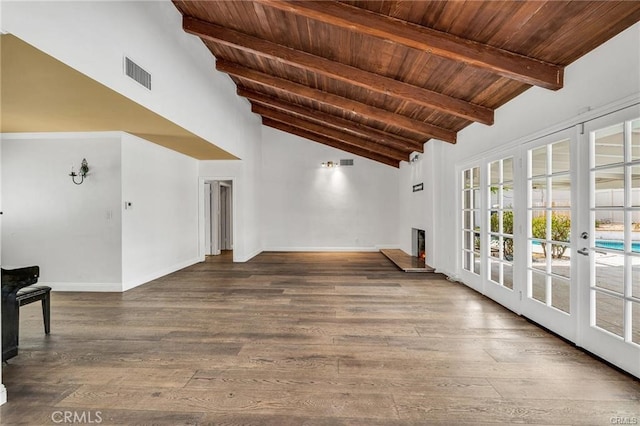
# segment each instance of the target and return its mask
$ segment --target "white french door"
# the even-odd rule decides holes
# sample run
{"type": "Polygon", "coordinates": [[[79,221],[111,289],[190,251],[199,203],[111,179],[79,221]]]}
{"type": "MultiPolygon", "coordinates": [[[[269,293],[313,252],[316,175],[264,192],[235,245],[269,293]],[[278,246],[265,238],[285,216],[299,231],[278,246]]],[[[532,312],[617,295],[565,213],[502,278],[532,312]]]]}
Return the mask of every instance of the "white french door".
{"type": "Polygon", "coordinates": [[[640,107],[636,105],[585,124],[582,144],[585,148],[581,178],[588,183],[583,193],[581,208],[586,217],[575,240],[580,247],[579,265],[583,286],[580,303],[584,308],[581,316],[579,345],[640,378],[640,107]]]}
{"type": "Polygon", "coordinates": [[[527,146],[523,155],[527,163],[526,172],[527,185],[526,194],[526,263],[524,296],[522,302],[522,314],[568,339],[575,341],[577,329],[577,277],[574,272],[576,261],[571,236],[577,232],[577,220],[579,212],[576,207],[577,193],[576,176],[577,164],[577,131],[573,128],[542,138],[527,146]]]}
{"type": "Polygon", "coordinates": [[[636,105],[537,139],[512,150],[479,160],[459,170],[461,218],[460,277],[467,285],[623,369],[640,377],[640,105],[636,105]]]}
{"type": "Polygon", "coordinates": [[[461,275],[465,283],[476,290],[482,293],[481,266],[482,268],[481,256],[482,238],[481,234],[482,200],[481,170],[479,166],[472,166],[461,171],[461,191],[460,195],[461,209],[461,263],[461,275]]]}
{"type": "Polygon", "coordinates": [[[497,158],[488,160],[486,164],[485,195],[484,237],[484,279],[483,294],[516,312],[520,312],[519,301],[520,290],[517,278],[517,268],[522,259],[521,247],[517,245],[517,238],[521,217],[516,210],[519,206],[519,195],[521,184],[519,174],[519,167],[515,166],[520,163],[518,152],[504,153],[497,158]]]}

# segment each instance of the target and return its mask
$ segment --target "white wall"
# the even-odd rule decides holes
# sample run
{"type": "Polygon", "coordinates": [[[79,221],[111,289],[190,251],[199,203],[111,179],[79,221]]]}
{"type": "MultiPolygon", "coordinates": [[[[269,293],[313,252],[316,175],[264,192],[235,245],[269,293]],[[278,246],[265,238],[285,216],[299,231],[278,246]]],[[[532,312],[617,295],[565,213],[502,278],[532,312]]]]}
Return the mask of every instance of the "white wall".
{"type": "Polygon", "coordinates": [[[227,75],[215,71],[215,60],[200,39],[182,31],[181,15],[170,1],[3,1],[0,27],[83,73],[239,157],[243,157],[249,147],[243,127],[251,121],[250,114],[245,102],[235,94],[235,86],[227,75]],[[152,74],[154,89],[150,92],[123,74],[123,55],[129,56],[152,74]]]}
{"type": "Polygon", "coordinates": [[[242,125],[243,137],[248,142],[244,151],[243,160],[207,161],[201,161],[199,167],[200,188],[199,193],[200,202],[199,219],[200,256],[204,259],[204,207],[202,203],[204,180],[233,180],[233,259],[237,262],[245,262],[258,254],[262,251],[261,230],[261,207],[259,203],[260,192],[263,187],[261,179],[262,146],[260,142],[261,136],[261,126],[259,117],[249,112],[249,106],[247,102],[245,108],[251,119],[242,125]]]}
{"type": "Polygon", "coordinates": [[[400,169],[399,186],[398,190],[399,198],[398,240],[400,244],[400,248],[408,254],[412,254],[412,228],[425,230],[426,263],[432,265],[436,248],[435,229],[432,205],[437,197],[436,192],[439,186],[439,180],[430,164],[428,158],[433,157],[442,142],[438,141],[429,141],[424,146],[424,154],[418,154],[418,159],[413,162],[402,162],[400,169]],[[413,186],[422,183],[423,191],[413,192],[413,186]]]}
{"type": "MultiPolygon", "coordinates": [[[[0,363],[0,405],[6,403],[7,397],[6,388],[2,382],[2,363],[0,363]]],[[[2,175],[1,171],[2,159],[2,138],[0,138],[0,212],[2,212],[2,195],[1,197],[2,189],[2,175]]],[[[2,251],[2,216],[0,213],[0,264],[2,263],[1,259],[2,251]]],[[[2,316],[1,313],[1,302],[0,305],[0,330],[2,326],[1,321],[2,316]]],[[[2,344],[0,339],[0,352],[2,349],[2,344]]],[[[0,14],[1,12],[1,4],[0,6],[0,14]]]]}
{"type": "Polygon", "coordinates": [[[2,135],[2,201],[4,210],[2,226],[2,266],[7,267],[39,265],[41,269],[40,283],[52,286],[56,290],[117,291],[121,290],[121,221],[120,134],[34,134],[30,135],[2,135]],[[87,159],[91,171],[82,185],[75,185],[68,175],[73,164],[77,171],[83,158],[87,159]]]}
{"type": "Polygon", "coordinates": [[[398,181],[399,171],[395,168],[378,163],[267,127],[263,127],[262,138],[262,149],[261,226],[265,250],[373,250],[377,247],[397,247],[398,197],[398,181]],[[328,161],[338,161],[344,158],[354,158],[354,167],[322,168],[320,163],[328,161]]]}
{"type": "Polygon", "coordinates": [[[121,204],[122,216],[122,275],[123,291],[190,265],[199,261],[198,252],[198,192],[198,161],[128,134],[122,134],[122,200],[121,204]],[[129,201],[132,206],[124,208],[129,201]]]}
{"type": "Polygon", "coordinates": [[[497,110],[493,126],[474,124],[459,132],[457,145],[441,143],[439,149],[424,157],[438,178],[438,195],[429,205],[437,226],[435,236],[438,246],[433,264],[439,271],[455,275],[457,255],[455,235],[458,227],[458,215],[455,210],[457,193],[458,195],[456,168],[466,162],[519,140],[526,141],[527,137],[550,130],[559,123],[568,122],[578,123],[583,115],[590,110],[604,107],[640,93],[640,24],[637,24],[572,64],[565,69],[565,87],[556,92],[534,87],[497,110]]]}
{"type": "MultiPolygon", "coordinates": [[[[109,87],[223,148],[241,158],[242,162],[231,162],[235,177],[243,183],[239,188],[242,209],[238,213],[236,225],[240,231],[236,235],[238,260],[246,260],[260,252],[257,197],[259,178],[260,150],[260,121],[250,110],[248,102],[235,94],[236,89],[231,79],[225,74],[215,71],[215,59],[199,39],[182,31],[181,16],[173,4],[168,1],[144,1],[75,2],[59,1],[31,2],[3,1],[0,27],[109,87]],[[123,74],[122,65],[124,55],[129,56],[153,74],[153,91],[149,92],[123,74]]],[[[201,175],[219,175],[217,167],[205,164],[201,175]]],[[[126,272],[129,281],[131,274],[126,272]]]]}
{"type": "MultiPolygon", "coordinates": [[[[262,236],[262,206],[260,202],[260,195],[264,187],[262,180],[262,171],[261,167],[263,154],[263,147],[261,142],[262,136],[261,132],[262,128],[260,118],[250,112],[252,119],[251,126],[244,126],[245,138],[255,143],[251,144],[246,144],[247,148],[244,154],[242,162],[242,174],[244,181],[243,185],[238,188],[241,192],[243,203],[239,212],[240,224],[234,231],[234,240],[236,235],[242,238],[243,244],[240,248],[238,260],[246,261],[263,251],[262,236]]],[[[250,113],[248,103],[245,107],[250,113]]],[[[236,189],[234,186],[234,197],[236,189]]]]}
{"type": "MultiPolygon", "coordinates": [[[[242,158],[243,162],[233,162],[234,167],[239,167],[236,174],[243,184],[239,189],[243,208],[237,221],[240,259],[245,260],[260,252],[256,188],[259,180],[260,148],[260,121],[250,110],[248,103],[235,94],[236,87],[227,75],[215,71],[215,59],[199,39],[182,31],[181,15],[169,0],[163,1],[139,1],[79,2],[53,1],[33,2],[3,1],[0,27],[98,81],[242,158]],[[153,91],[149,92],[123,74],[122,63],[126,54],[153,74],[153,91]]],[[[124,280],[131,285],[147,275],[142,271],[151,266],[141,266],[141,271],[125,267],[124,280]]]]}

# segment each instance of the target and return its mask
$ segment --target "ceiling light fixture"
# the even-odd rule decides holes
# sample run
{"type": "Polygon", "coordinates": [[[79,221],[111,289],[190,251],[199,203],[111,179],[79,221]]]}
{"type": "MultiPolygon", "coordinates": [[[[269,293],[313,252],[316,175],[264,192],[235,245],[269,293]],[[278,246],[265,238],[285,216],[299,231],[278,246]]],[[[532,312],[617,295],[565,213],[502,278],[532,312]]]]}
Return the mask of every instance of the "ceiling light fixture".
{"type": "Polygon", "coordinates": [[[339,165],[339,163],[333,161],[329,161],[327,162],[323,162],[322,165],[323,168],[331,168],[338,167],[339,165]]]}

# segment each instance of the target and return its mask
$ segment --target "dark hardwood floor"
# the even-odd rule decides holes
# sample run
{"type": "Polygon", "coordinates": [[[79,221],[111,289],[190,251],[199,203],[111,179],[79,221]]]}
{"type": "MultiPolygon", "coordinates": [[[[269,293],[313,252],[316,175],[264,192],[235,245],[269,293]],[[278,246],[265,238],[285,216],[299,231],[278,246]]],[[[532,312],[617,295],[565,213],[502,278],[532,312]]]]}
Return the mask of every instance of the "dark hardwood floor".
{"type": "Polygon", "coordinates": [[[53,293],[52,298],[52,334],[44,336],[40,308],[36,303],[21,308],[20,353],[2,369],[9,400],[0,410],[1,425],[37,425],[65,424],[63,416],[96,424],[129,424],[378,425],[485,424],[502,423],[610,425],[614,419],[640,419],[640,382],[597,360],[462,285],[445,280],[438,274],[404,274],[380,253],[264,253],[244,264],[232,264],[226,255],[193,266],[122,294],[106,293],[53,293]]]}

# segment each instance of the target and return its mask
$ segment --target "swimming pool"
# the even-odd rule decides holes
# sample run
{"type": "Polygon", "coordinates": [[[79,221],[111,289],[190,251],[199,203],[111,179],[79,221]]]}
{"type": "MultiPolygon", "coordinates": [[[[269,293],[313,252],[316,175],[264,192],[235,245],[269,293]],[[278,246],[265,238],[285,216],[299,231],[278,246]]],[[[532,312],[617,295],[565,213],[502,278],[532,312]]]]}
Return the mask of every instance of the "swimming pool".
{"type": "MultiPolygon", "coordinates": [[[[620,251],[624,250],[624,245],[623,241],[615,240],[596,240],[595,245],[597,247],[609,249],[620,250],[620,251]]],[[[640,242],[632,242],[632,252],[640,252],[640,242]]]]}
{"type": "MultiPolygon", "coordinates": [[[[601,248],[624,251],[624,245],[623,241],[615,240],[596,240],[595,244],[597,248],[601,248]]],[[[633,241],[632,244],[632,252],[640,253],[640,241],[633,241]]],[[[536,241],[532,241],[534,245],[540,245],[540,242],[536,241]]]]}

